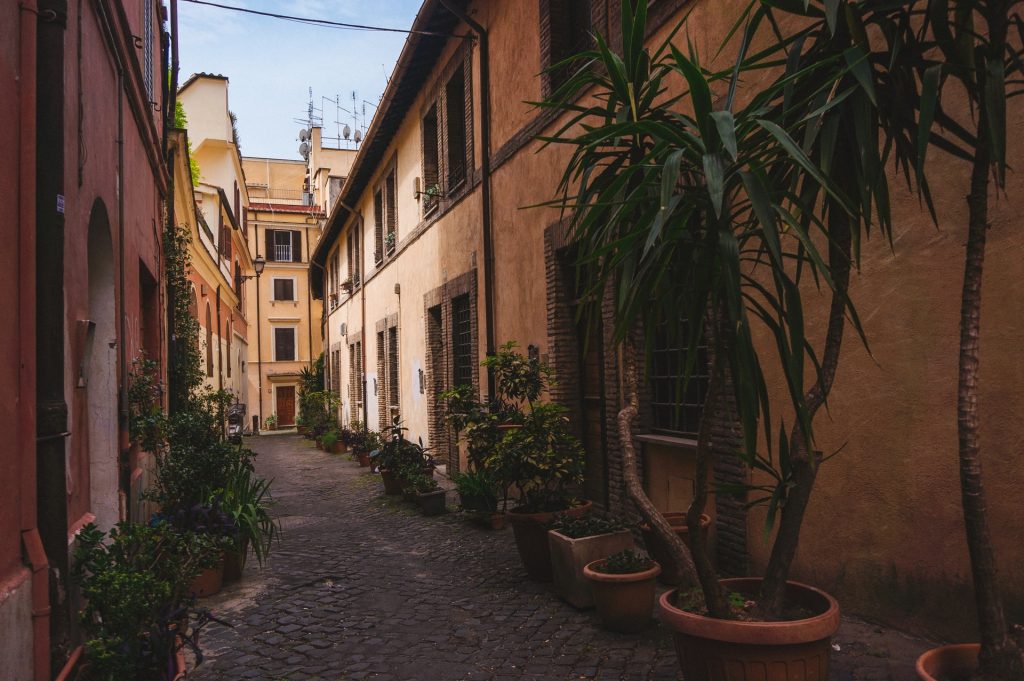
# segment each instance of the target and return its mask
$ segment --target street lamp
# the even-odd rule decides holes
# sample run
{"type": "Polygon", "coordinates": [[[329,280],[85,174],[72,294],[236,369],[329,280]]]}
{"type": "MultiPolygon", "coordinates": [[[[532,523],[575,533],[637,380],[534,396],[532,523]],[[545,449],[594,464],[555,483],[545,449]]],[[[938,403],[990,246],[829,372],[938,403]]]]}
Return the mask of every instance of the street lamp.
{"type": "Polygon", "coordinates": [[[253,435],[257,435],[262,424],[262,408],[263,404],[262,383],[262,359],[261,336],[261,323],[260,300],[259,279],[266,265],[266,259],[261,255],[257,254],[253,262],[253,267],[255,275],[246,275],[242,277],[244,281],[256,277],[256,306],[257,316],[256,320],[257,332],[257,352],[258,388],[259,398],[258,425],[254,427],[253,435]]]}

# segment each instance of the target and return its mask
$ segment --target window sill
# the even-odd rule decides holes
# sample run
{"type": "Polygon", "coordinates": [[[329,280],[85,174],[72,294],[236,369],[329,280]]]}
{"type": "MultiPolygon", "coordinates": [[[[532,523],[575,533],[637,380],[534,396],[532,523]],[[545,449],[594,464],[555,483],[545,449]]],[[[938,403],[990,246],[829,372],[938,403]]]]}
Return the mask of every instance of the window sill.
{"type": "Polygon", "coordinates": [[[635,439],[646,444],[651,444],[681,449],[696,450],[698,442],[694,439],[680,436],[675,436],[652,433],[643,433],[635,436],[635,439]]]}

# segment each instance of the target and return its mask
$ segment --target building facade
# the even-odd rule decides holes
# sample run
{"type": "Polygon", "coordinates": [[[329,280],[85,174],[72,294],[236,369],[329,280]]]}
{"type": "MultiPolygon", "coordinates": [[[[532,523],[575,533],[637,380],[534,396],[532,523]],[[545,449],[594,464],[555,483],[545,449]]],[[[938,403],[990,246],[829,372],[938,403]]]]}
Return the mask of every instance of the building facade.
{"type": "Polygon", "coordinates": [[[134,361],[144,355],[161,363],[166,355],[161,244],[167,177],[162,151],[162,105],[165,101],[164,6],[155,0],[73,3],[59,0],[0,3],[0,147],[0,193],[12,204],[11,218],[0,226],[8,243],[2,269],[9,296],[8,319],[0,334],[0,379],[7,395],[0,417],[7,444],[0,453],[0,475],[8,490],[0,502],[0,667],[5,680],[53,679],[78,641],[76,618],[79,602],[67,579],[77,531],[91,521],[106,530],[121,519],[140,520],[143,510],[138,496],[146,482],[147,457],[128,444],[127,392],[134,361]]]}
{"type": "Polygon", "coordinates": [[[253,274],[253,262],[246,227],[248,199],[242,162],[229,106],[227,77],[196,73],[179,88],[178,96],[188,120],[187,140],[191,142],[191,152],[186,141],[185,149],[198,164],[199,176],[197,183],[189,182],[187,194],[191,194],[191,206],[181,206],[175,215],[187,221],[192,238],[190,247],[192,292],[191,308],[200,325],[200,338],[206,387],[231,392],[236,402],[246,403],[248,397],[249,325],[244,296],[246,276],[253,274]]]}
{"type": "MultiPolygon", "coordinates": [[[[325,301],[324,339],[330,388],[340,396],[342,422],[363,421],[375,429],[399,417],[412,438],[422,437],[451,473],[461,465],[437,395],[449,387],[467,383],[486,396],[488,379],[479,362],[502,342],[511,340],[555,366],[559,381],[551,396],[568,407],[587,454],[586,495],[602,507],[628,513],[615,428],[621,372],[607,327],[586,344],[577,325],[571,247],[557,209],[525,208],[554,198],[569,151],[557,146],[542,148],[536,137],[558,130],[558,118],[527,103],[547,96],[563,76],[545,69],[588,43],[590,30],[602,33],[615,45],[620,3],[604,0],[452,2],[425,0],[413,29],[468,39],[410,34],[366,137],[329,216],[311,268],[313,293],[325,301]]],[[[955,285],[937,292],[930,283],[962,269],[963,198],[943,195],[938,231],[915,199],[904,192],[894,198],[895,253],[880,238],[864,245],[862,270],[871,274],[855,281],[853,291],[874,354],[869,355],[851,335],[817,437],[823,450],[843,452],[821,468],[792,576],[827,588],[841,598],[846,610],[914,629],[946,623],[928,633],[963,639],[970,625],[944,617],[953,603],[970,608],[970,575],[959,507],[955,402],[959,292],[955,285]],[[935,554],[936,544],[944,557],[940,565],[921,557],[935,554]]],[[[991,521],[1006,587],[1017,614],[1024,613],[1024,573],[1012,568],[1024,560],[1024,541],[1014,502],[1024,474],[1005,445],[1024,436],[1015,414],[1024,407],[1016,348],[1024,338],[1024,321],[1005,309],[993,310],[984,339],[986,374],[981,396],[988,412],[982,444],[989,453],[991,521]]],[[[677,376],[648,374],[636,442],[641,448],[644,485],[662,511],[685,511],[693,495],[696,403],[688,425],[665,417],[676,410],[657,401],[658,381],[675,383],[677,376]]],[[[713,544],[720,572],[757,574],[767,561],[763,509],[746,510],[743,501],[722,495],[711,503],[713,544]]],[[[670,0],[652,3],[647,38],[658,42],[688,13],[684,35],[702,55],[715,55],[744,3],[670,0]]],[[[1024,181],[1017,173],[993,217],[993,263],[986,285],[1009,292],[1024,272],[1011,226],[1024,181]]],[[[935,174],[961,188],[970,169],[947,157],[935,174]]],[[[747,481],[750,471],[727,462],[715,471],[715,482],[747,481]]],[[[724,420],[713,437],[726,451],[737,445],[735,428],[724,420]]],[[[823,332],[828,307],[808,310],[808,327],[823,332]]],[[[1014,103],[1008,124],[1021,126],[1024,109],[1014,103]]],[[[728,64],[733,55],[725,50],[711,66],[728,64]]],[[[1024,141],[1010,135],[1012,155],[1024,141]]]]}
{"type": "Polygon", "coordinates": [[[294,427],[299,413],[298,389],[300,370],[311,366],[321,352],[321,339],[318,330],[322,304],[309,295],[309,256],[319,237],[323,213],[308,201],[308,193],[304,191],[305,165],[302,161],[287,161],[275,159],[246,159],[246,176],[252,193],[249,208],[249,236],[257,255],[267,261],[262,276],[249,282],[247,312],[258,324],[256,343],[250,346],[248,382],[247,390],[252,411],[261,424],[272,415],[277,427],[294,427]]]}

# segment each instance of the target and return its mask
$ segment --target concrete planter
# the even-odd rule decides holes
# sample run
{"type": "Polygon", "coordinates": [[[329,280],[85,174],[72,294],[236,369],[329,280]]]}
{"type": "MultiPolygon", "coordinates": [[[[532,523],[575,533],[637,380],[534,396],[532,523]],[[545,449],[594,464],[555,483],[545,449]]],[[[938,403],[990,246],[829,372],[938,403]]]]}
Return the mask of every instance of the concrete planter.
{"type": "Polygon", "coordinates": [[[548,537],[554,590],[562,598],[575,607],[583,609],[593,607],[594,601],[590,582],[584,576],[584,567],[588,564],[624,550],[634,548],[633,536],[629,530],[580,538],[570,538],[554,530],[549,530],[548,537]]]}
{"type": "Polygon", "coordinates": [[[438,490],[422,494],[416,494],[415,499],[419,506],[422,514],[425,516],[433,516],[443,514],[446,509],[446,494],[444,490],[438,490]]]}
{"type": "MultiPolygon", "coordinates": [[[[527,513],[513,509],[506,515],[512,527],[519,554],[528,576],[534,581],[547,582],[552,581],[551,559],[547,536],[547,527],[555,517],[556,512],[527,513]]],[[[592,507],[592,502],[588,500],[581,505],[558,512],[569,518],[578,518],[589,512],[592,507]]]]}

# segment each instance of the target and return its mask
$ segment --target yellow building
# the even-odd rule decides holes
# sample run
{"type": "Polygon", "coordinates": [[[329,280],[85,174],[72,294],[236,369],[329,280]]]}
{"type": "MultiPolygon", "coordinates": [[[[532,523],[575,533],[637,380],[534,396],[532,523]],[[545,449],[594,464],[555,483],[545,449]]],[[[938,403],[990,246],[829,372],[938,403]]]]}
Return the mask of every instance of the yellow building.
{"type": "Polygon", "coordinates": [[[241,160],[228,101],[228,79],[218,75],[198,74],[188,79],[179,90],[179,97],[188,119],[188,138],[192,144],[191,157],[198,162],[200,178],[192,193],[194,207],[184,207],[192,224],[191,261],[192,309],[200,323],[206,385],[231,392],[239,403],[247,401],[248,321],[244,306],[244,281],[254,270],[245,228],[247,198],[241,160]]]}
{"type": "Polygon", "coordinates": [[[258,322],[255,341],[249,346],[249,367],[247,386],[251,413],[259,417],[261,423],[274,414],[278,427],[292,427],[298,414],[298,379],[301,368],[311,366],[322,350],[320,327],[322,304],[309,296],[308,277],[309,255],[315,247],[324,215],[318,206],[311,204],[305,191],[306,163],[300,160],[245,158],[243,162],[250,199],[248,218],[249,239],[256,257],[266,261],[262,275],[248,282],[247,315],[258,322]]]}

